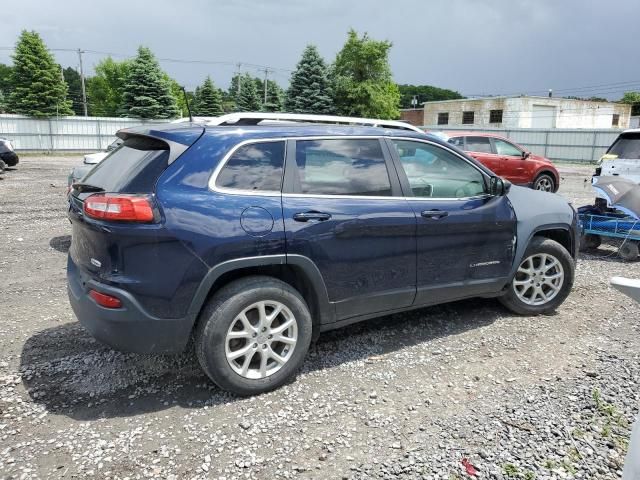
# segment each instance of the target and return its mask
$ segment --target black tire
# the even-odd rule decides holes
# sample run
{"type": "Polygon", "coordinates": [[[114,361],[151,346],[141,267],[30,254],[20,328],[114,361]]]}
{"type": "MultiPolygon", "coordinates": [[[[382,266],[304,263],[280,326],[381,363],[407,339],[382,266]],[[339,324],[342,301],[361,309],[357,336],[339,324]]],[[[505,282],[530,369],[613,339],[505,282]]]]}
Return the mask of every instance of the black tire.
{"type": "Polygon", "coordinates": [[[5,171],[7,167],[6,163],[2,160],[0,158],[0,172],[4,172],[5,171]]]}
{"type": "MultiPolygon", "coordinates": [[[[225,286],[210,299],[199,316],[195,334],[195,349],[200,365],[211,380],[221,388],[242,396],[260,394],[277,388],[293,378],[303,362],[312,338],[312,320],[307,305],[299,292],[289,285],[273,277],[261,276],[251,276],[234,281],[225,286]],[[264,378],[250,379],[233,370],[225,353],[227,334],[237,316],[245,309],[258,301],[276,301],[286,306],[293,315],[297,328],[297,340],[290,357],[277,371],[264,378]]],[[[247,345],[254,340],[246,340],[247,345]]]]}
{"type": "Polygon", "coordinates": [[[618,253],[621,258],[626,261],[636,261],[640,253],[640,250],[637,242],[628,240],[627,240],[619,247],[618,253]]]}
{"type": "Polygon", "coordinates": [[[602,238],[598,235],[592,234],[586,234],[581,237],[580,244],[580,251],[586,251],[596,249],[600,246],[602,242],[602,238]]]}
{"type": "Polygon", "coordinates": [[[569,294],[573,285],[575,272],[575,264],[573,259],[567,250],[561,245],[553,240],[542,237],[534,237],[530,243],[521,261],[521,266],[529,256],[537,254],[548,254],[558,260],[562,267],[564,274],[563,281],[557,294],[550,300],[546,303],[538,305],[530,305],[521,300],[515,292],[514,283],[518,277],[516,275],[509,284],[507,290],[503,296],[499,297],[500,302],[507,308],[516,314],[528,316],[553,313],[558,306],[562,304],[569,294]]]}
{"type": "Polygon", "coordinates": [[[556,192],[557,188],[556,182],[555,178],[551,175],[546,173],[542,173],[534,180],[533,187],[534,190],[538,190],[552,192],[556,192]]]}

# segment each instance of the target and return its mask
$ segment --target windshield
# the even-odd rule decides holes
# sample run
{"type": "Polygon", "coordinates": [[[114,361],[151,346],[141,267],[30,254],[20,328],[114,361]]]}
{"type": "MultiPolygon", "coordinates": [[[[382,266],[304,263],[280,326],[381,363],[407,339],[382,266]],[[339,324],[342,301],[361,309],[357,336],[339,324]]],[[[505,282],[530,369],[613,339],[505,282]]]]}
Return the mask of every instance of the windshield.
{"type": "Polygon", "coordinates": [[[619,158],[624,159],[640,159],[640,132],[634,133],[621,134],[606,153],[615,155],[619,158]]]}

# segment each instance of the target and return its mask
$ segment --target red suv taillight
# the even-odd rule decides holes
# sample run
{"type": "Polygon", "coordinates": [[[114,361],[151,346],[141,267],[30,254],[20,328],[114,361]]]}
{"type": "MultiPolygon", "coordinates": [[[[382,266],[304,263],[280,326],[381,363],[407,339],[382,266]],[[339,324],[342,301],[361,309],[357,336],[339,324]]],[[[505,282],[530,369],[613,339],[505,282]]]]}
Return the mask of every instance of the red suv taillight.
{"type": "Polygon", "coordinates": [[[84,201],[84,212],[88,217],[97,219],[113,221],[122,221],[148,223],[154,220],[154,212],[152,200],[149,195],[121,194],[99,193],[87,197],[84,201]]]}

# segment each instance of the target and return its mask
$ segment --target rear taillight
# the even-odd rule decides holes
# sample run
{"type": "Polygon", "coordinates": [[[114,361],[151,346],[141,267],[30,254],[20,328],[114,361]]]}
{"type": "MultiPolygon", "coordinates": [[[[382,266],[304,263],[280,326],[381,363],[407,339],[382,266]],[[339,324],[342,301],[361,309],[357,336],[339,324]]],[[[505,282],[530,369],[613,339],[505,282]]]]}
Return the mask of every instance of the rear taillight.
{"type": "Polygon", "coordinates": [[[90,290],[89,293],[90,297],[94,299],[98,304],[106,308],[121,308],[122,304],[121,300],[118,298],[107,294],[101,293],[95,290],[90,290]]]}
{"type": "Polygon", "coordinates": [[[148,223],[153,221],[155,217],[152,200],[149,195],[117,194],[99,193],[87,197],[84,201],[84,212],[88,217],[97,219],[113,221],[122,221],[148,223]]]}

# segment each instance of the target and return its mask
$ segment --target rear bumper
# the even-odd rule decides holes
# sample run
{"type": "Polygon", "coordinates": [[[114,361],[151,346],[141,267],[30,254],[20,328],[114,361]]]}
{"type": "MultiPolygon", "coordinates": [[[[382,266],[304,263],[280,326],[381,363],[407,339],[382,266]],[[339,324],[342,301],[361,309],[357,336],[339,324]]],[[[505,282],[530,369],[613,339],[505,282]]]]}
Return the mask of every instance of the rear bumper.
{"type": "Polygon", "coordinates": [[[17,154],[15,152],[11,151],[8,151],[0,153],[0,159],[4,161],[9,167],[13,167],[19,163],[19,158],[17,154]]]}
{"type": "Polygon", "coordinates": [[[163,319],[151,316],[140,306],[133,296],[124,290],[97,282],[81,271],[69,257],[67,266],[68,294],[70,303],[77,318],[94,338],[117,350],[138,353],[178,353],[184,351],[189,339],[194,318],[189,317],[174,319],[163,319]],[[116,309],[104,308],[96,303],[87,293],[91,289],[118,297],[122,301],[123,307],[116,309]]]}

